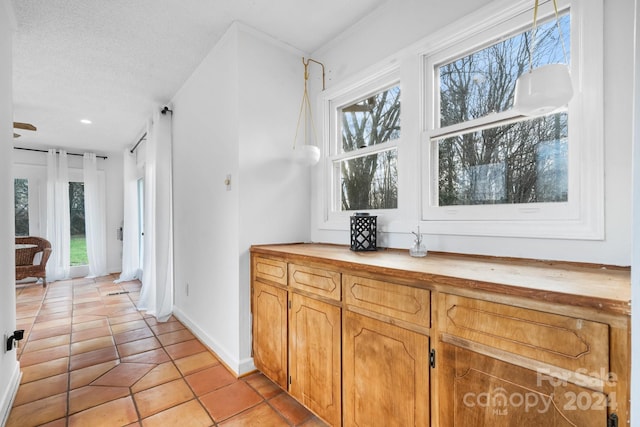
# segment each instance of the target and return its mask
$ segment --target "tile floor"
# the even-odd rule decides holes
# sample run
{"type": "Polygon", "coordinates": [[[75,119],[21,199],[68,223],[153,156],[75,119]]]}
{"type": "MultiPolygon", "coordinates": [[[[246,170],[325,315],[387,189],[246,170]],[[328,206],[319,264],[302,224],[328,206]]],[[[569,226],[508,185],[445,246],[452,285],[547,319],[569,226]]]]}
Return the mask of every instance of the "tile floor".
{"type": "Polygon", "coordinates": [[[114,277],[107,276],[97,279],[81,279],[51,283],[45,290],[39,285],[17,286],[17,328],[25,330],[25,337],[17,351],[23,375],[6,427],[25,427],[43,425],[52,427],[101,426],[301,426],[308,427],[326,425],[259,372],[237,380],[205,346],[201,343],[175,317],[163,324],[135,309],[140,287],[140,282],[113,283],[114,277]]]}

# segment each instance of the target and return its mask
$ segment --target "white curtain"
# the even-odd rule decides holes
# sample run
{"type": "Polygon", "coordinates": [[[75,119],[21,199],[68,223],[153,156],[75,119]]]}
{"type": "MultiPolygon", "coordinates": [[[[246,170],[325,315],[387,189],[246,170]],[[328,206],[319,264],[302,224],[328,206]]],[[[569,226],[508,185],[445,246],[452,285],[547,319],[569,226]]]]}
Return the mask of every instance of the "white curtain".
{"type": "Polygon", "coordinates": [[[142,286],[138,303],[138,309],[144,310],[153,315],[160,321],[165,321],[172,315],[173,301],[173,229],[172,206],[171,121],[171,113],[160,114],[157,107],[151,126],[147,133],[148,138],[146,148],[144,202],[144,258],[143,263],[142,286]]]}
{"type": "Polygon", "coordinates": [[[62,150],[57,155],[55,149],[49,149],[47,156],[47,196],[46,237],[52,245],[52,251],[46,267],[48,281],[60,280],[69,278],[70,268],[70,216],[69,193],[68,166],[66,151],[62,150]]]}
{"type": "Polygon", "coordinates": [[[128,148],[124,150],[123,160],[124,170],[124,204],[122,265],[120,277],[115,282],[117,283],[141,278],[139,254],[139,236],[140,234],[139,225],[137,169],[135,156],[128,148]]]}
{"type": "Polygon", "coordinates": [[[106,237],[106,223],[104,182],[98,175],[96,154],[92,153],[85,153],[83,159],[84,197],[86,244],[89,267],[89,275],[86,277],[94,277],[105,276],[107,272],[106,237]]]}

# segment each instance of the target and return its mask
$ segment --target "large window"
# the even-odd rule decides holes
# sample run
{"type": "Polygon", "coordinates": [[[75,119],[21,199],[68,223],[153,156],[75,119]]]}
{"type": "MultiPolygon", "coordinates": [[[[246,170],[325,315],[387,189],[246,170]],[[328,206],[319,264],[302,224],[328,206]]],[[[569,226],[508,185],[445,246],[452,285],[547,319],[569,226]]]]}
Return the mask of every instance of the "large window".
{"type": "Polygon", "coordinates": [[[440,206],[486,204],[554,202],[566,202],[568,198],[567,177],[567,111],[536,118],[518,117],[506,124],[480,124],[475,121],[491,114],[505,112],[512,108],[516,79],[528,68],[529,48],[534,55],[532,63],[535,67],[564,61],[563,45],[569,46],[569,40],[561,41],[559,27],[566,36],[570,34],[569,14],[564,14],[559,21],[559,26],[553,20],[538,27],[535,48],[531,49],[533,36],[531,31],[522,32],[458,59],[436,66],[440,131],[446,135],[450,129],[455,129],[455,136],[432,137],[438,148],[438,202],[440,206]]]}
{"type": "Polygon", "coordinates": [[[531,31],[530,10],[489,25],[484,30],[425,56],[425,116],[424,137],[426,157],[422,220],[431,222],[429,231],[441,233],[601,238],[601,208],[602,161],[587,152],[598,153],[602,148],[600,75],[601,71],[601,41],[583,28],[601,36],[601,31],[587,26],[586,22],[597,16],[593,11],[602,6],[600,0],[590,0],[570,8],[569,2],[561,2],[559,18],[556,23],[551,1],[546,4],[535,32],[531,31]],[[572,74],[575,96],[569,104],[549,114],[536,117],[524,116],[513,108],[516,79],[531,67],[568,62],[572,74]]]}
{"type": "Polygon", "coordinates": [[[401,137],[400,106],[401,91],[399,83],[387,77],[373,85],[359,87],[333,99],[328,103],[332,119],[329,132],[332,136],[330,142],[330,175],[331,187],[329,204],[331,212],[349,214],[355,211],[389,210],[398,208],[398,145],[401,137]]]}

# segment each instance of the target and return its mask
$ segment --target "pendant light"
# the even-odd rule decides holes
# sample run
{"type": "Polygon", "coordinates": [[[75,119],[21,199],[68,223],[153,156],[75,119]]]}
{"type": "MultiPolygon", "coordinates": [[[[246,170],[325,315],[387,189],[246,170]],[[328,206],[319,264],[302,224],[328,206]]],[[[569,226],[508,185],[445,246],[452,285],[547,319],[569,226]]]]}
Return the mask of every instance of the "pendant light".
{"type": "Polygon", "coordinates": [[[317,164],[320,158],[320,150],[317,144],[317,139],[315,125],[313,119],[311,106],[308,94],[307,83],[309,75],[308,69],[310,61],[319,64],[322,68],[322,75],[323,91],[325,88],[325,73],[323,64],[310,58],[307,61],[303,56],[302,61],[304,68],[304,90],[294,139],[293,150],[293,159],[296,163],[309,166],[317,164]],[[297,145],[298,134],[303,115],[304,117],[304,144],[297,145]],[[311,124],[311,128],[316,145],[307,144],[307,131],[308,129],[307,118],[309,118],[311,124]]]}
{"type": "Polygon", "coordinates": [[[535,0],[532,34],[532,41],[528,50],[529,56],[529,70],[518,78],[515,86],[514,109],[525,116],[537,116],[547,114],[567,104],[573,96],[573,88],[569,70],[566,52],[558,15],[557,1],[553,0],[556,22],[566,64],[548,64],[533,69],[533,49],[535,49],[535,39],[537,28],[538,0],[535,0]]]}

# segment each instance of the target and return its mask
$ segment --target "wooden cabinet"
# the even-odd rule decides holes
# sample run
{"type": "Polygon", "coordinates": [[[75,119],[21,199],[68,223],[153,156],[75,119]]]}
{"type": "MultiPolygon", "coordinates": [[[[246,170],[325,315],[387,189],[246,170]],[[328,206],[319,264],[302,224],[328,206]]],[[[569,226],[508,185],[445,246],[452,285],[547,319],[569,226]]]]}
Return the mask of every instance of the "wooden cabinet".
{"type": "Polygon", "coordinates": [[[341,423],[342,404],[341,385],[341,338],[342,330],[341,307],[341,274],[334,271],[313,266],[292,264],[280,259],[260,257],[253,257],[252,266],[253,355],[255,367],[287,391],[301,403],[331,425],[338,427],[341,423]]]}
{"type": "Polygon", "coordinates": [[[541,426],[600,426],[629,424],[630,329],[630,276],[628,270],[567,263],[432,254],[420,259],[410,258],[405,251],[386,250],[373,253],[357,253],[336,245],[302,244],[252,247],[253,354],[256,367],[332,426],[541,426]]]}
{"type": "Polygon", "coordinates": [[[287,342],[287,320],[288,316],[287,303],[287,291],[281,288],[254,280],[252,304],[253,314],[253,356],[255,366],[267,376],[283,388],[287,388],[287,342]]]}
{"type": "Polygon", "coordinates": [[[430,426],[429,409],[429,362],[430,291],[424,289],[402,285],[386,280],[343,274],[344,300],[345,304],[343,340],[343,372],[344,426],[430,426]]]}
{"type": "Polygon", "coordinates": [[[606,426],[609,413],[613,413],[617,394],[615,381],[610,376],[610,325],[576,316],[557,314],[443,293],[439,297],[441,341],[439,363],[439,426],[478,425],[506,426],[519,425],[575,426],[606,426]]]}
{"type": "Polygon", "coordinates": [[[302,295],[292,293],[290,297],[291,301],[289,342],[290,362],[290,383],[289,390],[292,396],[332,425],[339,426],[341,421],[341,313],[340,307],[302,295]]]}
{"type": "Polygon", "coordinates": [[[429,409],[429,338],[424,335],[356,313],[344,311],[343,356],[344,426],[391,427],[430,426],[429,409]]]}
{"type": "Polygon", "coordinates": [[[439,425],[443,427],[466,426],[563,426],[600,427],[607,426],[607,397],[604,393],[560,379],[551,377],[529,369],[453,345],[445,344],[442,348],[439,368],[443,375],[443,388],[438,392],[441,396],[439,408],[441,413],[439,425]]]}

